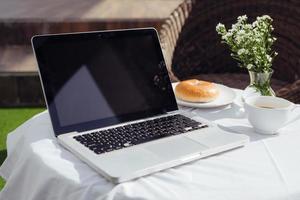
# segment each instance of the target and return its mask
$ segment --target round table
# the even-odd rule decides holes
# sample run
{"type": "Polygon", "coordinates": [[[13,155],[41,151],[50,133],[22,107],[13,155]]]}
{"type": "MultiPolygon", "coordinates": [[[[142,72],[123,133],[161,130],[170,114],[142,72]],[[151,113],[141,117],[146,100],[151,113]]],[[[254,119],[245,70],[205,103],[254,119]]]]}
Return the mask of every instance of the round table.
{"type": "MultiPolygon", "coordinates": [[[[240,106],[238,94],[235,103],[224,107],[207,109],[180,108],[196,113],[202,117],[215,122],[222,128],[237,134],[243,133],[249,136],[251,141],[244,147],[222,153],[190,163],[163,171],[128,182],[116,185],[112,184],[68,151],[58,144],[53,132],[48,112],[46,111],[33,117],[8,135],[7,142],[8,156],[0,169],[0,174],[7,182],[0,194],[0,200],[78,200],[123,199],[181,199],[236,200],[289,199],[300,200],[300,120],[296,120],[280,130],[278,135],[273,136],[261,135],[254,132],[240,106]]],[[[234,90],[239,94],[239,90],[234,90]]]]}

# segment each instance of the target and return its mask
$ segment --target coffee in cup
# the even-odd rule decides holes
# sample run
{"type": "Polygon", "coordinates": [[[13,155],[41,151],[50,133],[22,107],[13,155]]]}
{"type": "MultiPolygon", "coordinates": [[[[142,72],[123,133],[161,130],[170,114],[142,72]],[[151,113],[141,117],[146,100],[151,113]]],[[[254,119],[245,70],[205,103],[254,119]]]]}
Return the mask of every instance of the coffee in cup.
{"type": "Polygon", "coordinates": [[[253,97],[250,97],[246,99],[244,104],[248,119],[251,125],[252,125],[256,132],[264,134],[276,134],[278,130],[284,126],[288,121],[291,117],[296,107],[294,103],[282,98],[269,96],[257,96],[253,97]]]}

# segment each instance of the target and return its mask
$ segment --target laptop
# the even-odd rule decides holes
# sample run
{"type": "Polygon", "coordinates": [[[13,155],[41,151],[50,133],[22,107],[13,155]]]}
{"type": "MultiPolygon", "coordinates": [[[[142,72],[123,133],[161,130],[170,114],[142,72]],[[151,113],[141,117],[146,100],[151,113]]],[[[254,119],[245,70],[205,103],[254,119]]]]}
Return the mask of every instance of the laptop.
{"type": "Polygon", "coordinates": [[[118,183],[130,180],[218,153],[242,146],[250,140],[247,136],[224,131],[214,124],[201,118],[192,112],[185,112],[178,109],[156,30],[152,28],[134,29],[62,34],[43,35],[33,36],[32,41],[33,48],[37,60],[41,82],[54,133],[59,143],[110,181],[118,183]]]}

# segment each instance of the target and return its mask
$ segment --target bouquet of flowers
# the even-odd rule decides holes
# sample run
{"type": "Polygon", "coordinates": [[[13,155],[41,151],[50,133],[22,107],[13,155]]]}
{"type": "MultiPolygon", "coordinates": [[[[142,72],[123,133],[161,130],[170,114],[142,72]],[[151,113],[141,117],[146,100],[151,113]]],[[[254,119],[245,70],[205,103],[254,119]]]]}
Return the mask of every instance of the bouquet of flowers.
{"type": "Polygon", "coordinates": [[[266,15],[257,18],[252,24],[247,22],[248,19],[246,15],[237,17],[237,23],[232,25],[231,29],[227,30],[224,24],[219,23],[216,27],[217,32],[222,38],[222,43],[226,43],[229,47],[231,51],[231,56],[236,60],[237,60],[240,67],[246,67],[248,70],[261,73],[264,72],[270,72],[274,58],[278,53],[272,50],[272,46],[276,38],[271,35],[272,31],[274,30],[272,24],[272,19],[270,16],[266,15]]]}
{"type": "Polygon", "coordinates": [[[273,72],[272,67],[272,63],[274,59],[277,55],[277,52],[273,51],[272,48],[273,43],[276,41],[276,38],[272,36],[272,32],[274,29],[272,25],[273,20],[270,16],[266,15],[257,18],[252,24],[247,22],[248,19],[246,15],[237,17],[237,23],[233,24],[231,28],[227,30],[224,24],[219,23],[216,27],[216,30],[219,35],[221,35],[222,43],[227,44],[231,51],[231,56],[236,60],[237,60],[240,67],[243,67],[248,69],[250,76],[250,84],[244,91],[243,95],[242,95],[244,99],[249,96],[255,94],[266,95],[271,96],[275,96],[275,92],[271,89],[270,82],[271,76],[273,72]]]}

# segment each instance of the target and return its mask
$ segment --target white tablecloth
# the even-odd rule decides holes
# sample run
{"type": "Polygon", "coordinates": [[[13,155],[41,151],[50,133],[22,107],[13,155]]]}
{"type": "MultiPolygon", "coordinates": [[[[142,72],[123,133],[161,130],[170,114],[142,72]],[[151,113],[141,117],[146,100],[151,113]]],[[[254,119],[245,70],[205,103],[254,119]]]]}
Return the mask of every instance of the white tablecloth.
{"type": "Polygon", "coordinates": [[[0,200],[77,200],[124,199],[177,199],[234,200],[280,200],[284,199],[291,200],[300,200],[300,120],[295,121],[279,131],[279,136],[265,136],[254,133],[238,105],[234,104],[226,107],[214,109],[190,109],[191,112],[196,112],[201,116],[217,123],[224,129],[246,134],[250,136],[251,142],[244,147],[170,169],[129,182],[113,185],[92,169],[58,144],[53,134],[48,112],[44,112],[34,117],[9,134],[7,141],[8,156],[0,170],[0,174],[8,181],[0,194],[0,200]]]}

